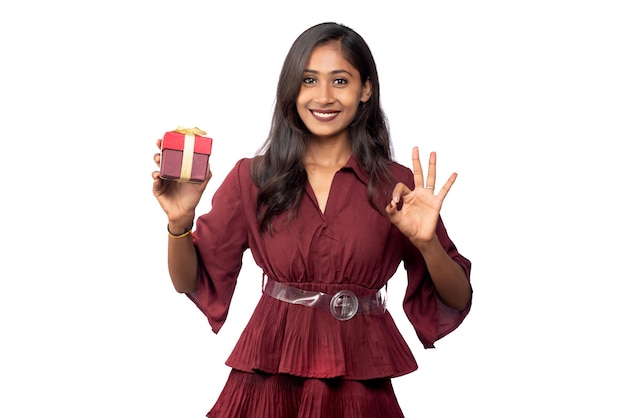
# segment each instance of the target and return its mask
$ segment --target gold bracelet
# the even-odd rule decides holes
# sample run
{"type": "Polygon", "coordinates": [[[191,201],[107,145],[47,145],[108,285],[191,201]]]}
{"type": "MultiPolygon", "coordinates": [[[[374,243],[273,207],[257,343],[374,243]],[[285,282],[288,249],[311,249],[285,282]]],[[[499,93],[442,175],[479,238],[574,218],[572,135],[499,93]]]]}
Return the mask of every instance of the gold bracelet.
{"type": "Polygon", "coordinates": [[[173,238],[181,238],[191,234],[193,226],[193,222],[192,224],[189,228],[185,229],[185,230],[182,234],[178,234],[178,235],[172,233],[169,229],[169,223],[167,226],[167,231],[169,236],[173,238]]]}

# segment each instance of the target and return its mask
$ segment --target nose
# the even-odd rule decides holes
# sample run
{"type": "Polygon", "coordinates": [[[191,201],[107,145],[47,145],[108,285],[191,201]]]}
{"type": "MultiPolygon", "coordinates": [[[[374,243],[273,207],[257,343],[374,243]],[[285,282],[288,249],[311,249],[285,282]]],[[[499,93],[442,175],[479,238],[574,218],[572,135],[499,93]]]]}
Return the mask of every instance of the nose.
{"type": "Polygon", "coordinates": [[[332,88],[328,83],[319,83],[318,86],[316,93],[317,93],[316,101],[321,104],[326,104],[334,102],[334,98],[332,88]]]}

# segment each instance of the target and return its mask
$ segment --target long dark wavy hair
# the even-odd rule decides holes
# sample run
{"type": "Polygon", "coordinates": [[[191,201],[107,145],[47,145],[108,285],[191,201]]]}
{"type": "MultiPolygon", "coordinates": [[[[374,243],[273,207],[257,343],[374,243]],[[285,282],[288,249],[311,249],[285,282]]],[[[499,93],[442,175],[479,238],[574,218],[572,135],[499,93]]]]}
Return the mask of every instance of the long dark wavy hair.
{"type": "Polygon", "coordinates": [[[259,190],[257,201],[257,215],[262,231],[271,231],[273,218],[285,212],[296,213],[305,189],[307,176],[303,160],[308,132],[297,111],[296,100],[300,92],[305,67],[314,47],[333,41],[340,41],[344,58],[359,71],[362,85],[369,79],[371,86],[371,95],[368,101],[360,103],[354,119],[349,128],[349,134],[352,151],[370,176],[368,191],[370,204],[375,207],[374,201],[379,193],[384,193],[391,182],[388,164],[392,154],[387,118],[380,105],[379,81],[375,61],[367,44],[357,32],[342,24],[328,22],[315,25],[303,32],[293,43],[284,61],[278,83],[275,106],[269,135],[252,164],[252,178],[259,190]]]}

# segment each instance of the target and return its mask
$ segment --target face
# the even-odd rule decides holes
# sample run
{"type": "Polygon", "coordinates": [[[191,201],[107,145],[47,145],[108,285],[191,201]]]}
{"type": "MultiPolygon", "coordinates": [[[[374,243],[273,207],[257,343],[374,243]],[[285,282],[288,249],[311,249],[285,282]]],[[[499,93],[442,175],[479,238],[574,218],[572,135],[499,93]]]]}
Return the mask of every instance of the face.
{"type": "Polygon", "coordinates": [[[371,84],[369,80],[362,86],[359,71],[354,67],[343,57],[339,40],[328,43],[314,48],[305,68],[301,86],[296,105],[300,117],[310,132],[313,138],[322,139],[348,139],[348,128],[356,114],[359,104],[368,100],[371,93],[371,84]]]}

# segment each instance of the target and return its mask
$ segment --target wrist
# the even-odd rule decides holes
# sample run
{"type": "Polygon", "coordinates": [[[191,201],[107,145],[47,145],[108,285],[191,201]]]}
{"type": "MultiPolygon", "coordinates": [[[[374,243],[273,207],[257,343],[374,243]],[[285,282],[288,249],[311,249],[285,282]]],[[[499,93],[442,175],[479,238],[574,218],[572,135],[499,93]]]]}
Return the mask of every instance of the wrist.
{"type": "Polygon", "coordinates": [[[411,241],[415,247],[417,247],[420,251],[423,254],[441,250],[441,244],[436,236],[429,240],[417,239],[411,239],[411,241]]]}
{"type": "Polygon", "coordinates": [[[168,234],[172,237],[180,237],[188,235],[191,231],[194,224],[193,219],[189,220],[188,219],[184,220],[175,220],[177,221],[170,220],[167,225],[167,230],[168,234]]]}

